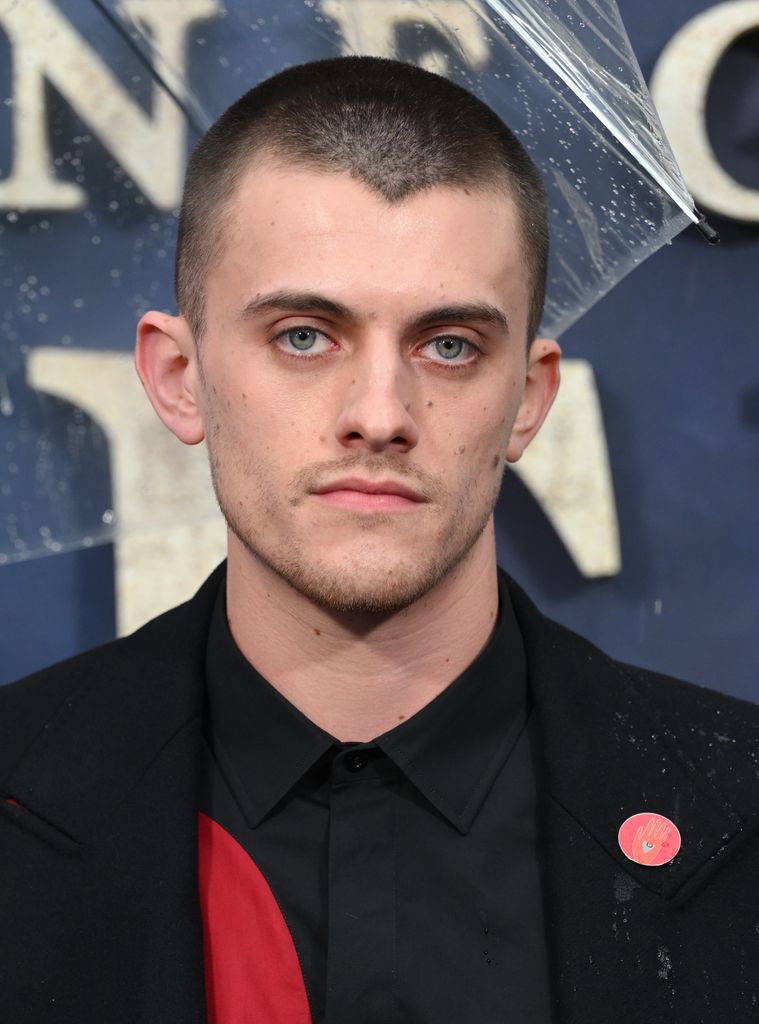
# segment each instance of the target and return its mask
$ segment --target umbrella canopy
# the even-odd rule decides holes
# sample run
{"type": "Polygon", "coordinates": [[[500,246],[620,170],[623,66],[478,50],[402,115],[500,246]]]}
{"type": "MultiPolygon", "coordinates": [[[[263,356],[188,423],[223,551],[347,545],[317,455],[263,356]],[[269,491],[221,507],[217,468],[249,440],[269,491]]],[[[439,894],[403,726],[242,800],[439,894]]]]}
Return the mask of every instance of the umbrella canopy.
{"type": "Polygon", "coordinates": [[[0,253],[8,269],[1,282],[7,299],[0,337],[0,562],[89,544],[154,528],[177,509],[166,495],[186,491],[184,522],[202,521],[216,514],[210,489],[195,486],[204,473],[196,457],[176,450],[173,480],[154,474],[139,437],[152,413],[138,401],[128,357],[136,318],[149,306],[173,308],[172,265],[182,171],[189,149],[220,112],[250,86],[288,65],[350,52],[397,57],[449,76],[482,97],[513,129],[543,172],[550,198],[551,258],[543,335],[558,337],[633,268],[690,223],[702,223],[667,144],[614,0],[281,0],[274,6],[262,0],[97,0],[90,4],[0,0],[0,22],[12,51],[0,74],[5,103],[0,109],[0,253]],[[120,495],[109,491],[109,456],[130,463],[120,495]],[[122,399],[99,408],[97,387],[122,399]]]}

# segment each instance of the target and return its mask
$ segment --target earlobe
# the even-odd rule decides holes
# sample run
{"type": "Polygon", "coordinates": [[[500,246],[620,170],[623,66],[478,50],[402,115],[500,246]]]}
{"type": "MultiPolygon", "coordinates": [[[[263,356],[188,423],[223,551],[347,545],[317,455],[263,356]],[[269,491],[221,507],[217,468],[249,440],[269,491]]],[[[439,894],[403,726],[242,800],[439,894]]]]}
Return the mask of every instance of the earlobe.
{"type": "Polygon", "coordinates": [[[195,341],[184,317],[150,311],[141,318],[137,328],[135,354],[136,369],[151,403],[162,422],[185,444],[193,445],[203,441],[204,432],[199,403],[200,382],[195,341]]]}
{"type": "Polygon", "coordinates": [[[518,462],[526,448],[540,428],[557,394],[560,381],[560,367],[561,349],[555,340],[538,338],[534,341],[530,347],[524,392],[507,447],[506,460],[512,463],[518,462]]]}

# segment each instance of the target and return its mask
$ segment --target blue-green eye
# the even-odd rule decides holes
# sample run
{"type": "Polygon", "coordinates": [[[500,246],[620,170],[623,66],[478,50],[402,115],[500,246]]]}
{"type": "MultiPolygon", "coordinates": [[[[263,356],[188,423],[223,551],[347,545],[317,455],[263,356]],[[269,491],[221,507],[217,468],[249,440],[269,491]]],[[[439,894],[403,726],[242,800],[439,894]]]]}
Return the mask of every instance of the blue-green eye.
{"type": "Polygon", "coordinates": [[[463,365],[474,361],[478,353],[477,347],[461,337],[444,335],[431,340],[424,346],[426,353],[431,360],[438,363],[446,362],[456,365],[463,365]]]}
{"type": "Polygon", "coordinates": [[[328,350],[330,343],[329,338],[318,329],[305,326],[301,326],[287,329],[277,334],[273,340],[282,351],[291,355],[301,354],[305,356],[311,356],[321,354],[328,350]]]}
{"type": "Polygon", "coordinates": [[[445,359],[454,359],[464,352],[465,342],[461,339],[453,337],[444,338],[436,339],[435,344],[436,351],[445,359]]]}
{"type": "Polygon", "coordinates": [[[318,334],[315,330],[307,328],[297,328],[289,331],[286,334],[287,339],[293,347],[300,351],[308,351],[312,349],[317,340],[318,334]]]}

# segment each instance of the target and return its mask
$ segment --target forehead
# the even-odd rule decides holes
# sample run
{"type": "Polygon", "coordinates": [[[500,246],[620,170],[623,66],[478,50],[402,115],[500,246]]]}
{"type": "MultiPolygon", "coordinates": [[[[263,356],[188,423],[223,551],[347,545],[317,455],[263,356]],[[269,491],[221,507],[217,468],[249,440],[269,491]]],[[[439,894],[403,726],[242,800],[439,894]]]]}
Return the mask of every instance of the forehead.
{"type": "Polygon", "coordinates": [[[438,300],[507,302],[513,323],[527,314],[528,290],[517,211],[512,198],[502,189],[434,187],[392,203],[346,173],[324,171],[266,161],[254,164],[245,172],[224,209],[221,254],[207,278],[209,312],[218,303],[228,310],[236,301],[248,301],[258,293],[282,289],[306,289],[335,295],[353,305],[379,308],[438,300]]]}

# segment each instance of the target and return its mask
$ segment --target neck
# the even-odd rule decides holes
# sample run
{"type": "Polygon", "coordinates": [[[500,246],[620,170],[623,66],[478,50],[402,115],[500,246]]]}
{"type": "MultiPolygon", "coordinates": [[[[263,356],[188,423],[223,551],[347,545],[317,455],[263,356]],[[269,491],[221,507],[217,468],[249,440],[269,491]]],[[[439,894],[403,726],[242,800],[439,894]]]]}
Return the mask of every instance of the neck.
{"type": "Polygon", "coordinates": [[[462,562],[426,595],[405,610],[386,616],[339,615],[315,605],[254,557],[230,533],[227,587],[227,605],[230,628],[236,643],[247,660],[288,700],[316,724],[341,741],[367,742],[412,716],[434,698],[471,664],[488,641],[497,617],[498,597],[493,520],[462,562]]]}

